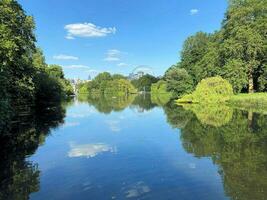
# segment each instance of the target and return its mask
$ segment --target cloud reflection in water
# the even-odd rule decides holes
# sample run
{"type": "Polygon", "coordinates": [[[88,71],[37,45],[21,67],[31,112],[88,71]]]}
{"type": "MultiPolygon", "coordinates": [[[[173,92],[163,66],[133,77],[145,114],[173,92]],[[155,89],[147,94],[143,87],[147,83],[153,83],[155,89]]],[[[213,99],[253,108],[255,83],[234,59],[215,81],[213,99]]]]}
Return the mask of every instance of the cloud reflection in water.
{"type": "Polygon", "coordinates": [[[114,153],[117,151],[116,147],[112,147],[112,146],[101,143],[96,143],[94,144],[83,144],[81,145],[71,144],[71,148],[69,152],[68,153],[68,157],[84,157],[91,158],[96,156],[101,153],[106,152],[114,153]]]}

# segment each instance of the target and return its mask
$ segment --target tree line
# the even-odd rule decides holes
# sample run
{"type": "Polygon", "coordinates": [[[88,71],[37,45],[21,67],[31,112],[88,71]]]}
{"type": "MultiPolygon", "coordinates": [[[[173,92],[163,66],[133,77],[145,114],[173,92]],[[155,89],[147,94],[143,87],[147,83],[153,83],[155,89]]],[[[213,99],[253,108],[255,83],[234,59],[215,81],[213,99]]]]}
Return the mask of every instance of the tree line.
{"type": "Polygon", "coordinates": [[[147,74],[143,76],[133,80],[129,80],[128,77],[118,74],[114,74],[112,75],[108,72],[102,72],[97,75],[93,80],[86,83],[81,83],[78,87],[79,93],[84,94],[88,94],[96,96],[106,95],[107,96],[113,95],[116,96],[120,96],[132,94],[143,91],[149,92],[151,89],[152,84],[157,82],[159,79],[151,75],[147,74]]]}
{"type": "Polygon", "coordinates": [[[4,110],[15,106],[28,105],[37,105],[55,101],[59,101],[69,95],[73,94],[73,90],[69,81],[65,79],[64,74],[61,67],[56,65],[47,65],[41,49],[37,47],[36,42],[35,29],[35,25],[33,17],[27,15],[19,3],[15,0],[1,0],[0,3],[0,113],[4,110]]]}

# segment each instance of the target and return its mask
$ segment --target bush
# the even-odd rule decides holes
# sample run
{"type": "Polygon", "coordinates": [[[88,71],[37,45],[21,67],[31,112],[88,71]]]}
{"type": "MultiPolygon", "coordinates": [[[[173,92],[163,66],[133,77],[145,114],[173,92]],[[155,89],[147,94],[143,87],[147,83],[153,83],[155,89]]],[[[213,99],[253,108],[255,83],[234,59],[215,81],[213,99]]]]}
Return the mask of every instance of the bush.
{"type": "Polygon", "coordinates": [[[233,94],[233,89],[231,85],[228,81],[218,76],[215,77],[207,78],[208,79],[203,79],[197,86],[195,91],[191,94],[190,95],[186,95],[177,101],[179,103],[209,103],[224,102],[230,99],[230,98],[233,94]]]}

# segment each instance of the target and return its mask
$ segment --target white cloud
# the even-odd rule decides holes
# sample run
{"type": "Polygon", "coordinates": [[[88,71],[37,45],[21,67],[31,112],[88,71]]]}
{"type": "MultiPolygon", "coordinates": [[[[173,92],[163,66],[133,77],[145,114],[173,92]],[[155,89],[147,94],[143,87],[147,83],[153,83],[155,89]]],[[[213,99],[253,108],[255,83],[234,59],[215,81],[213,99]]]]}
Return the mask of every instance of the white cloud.
{"type": "Polygon", "coordinates": [[[114,34],[116,33],[116,29],[115,27],[103,28],[95,25],[91,23],[78,23],[74,24],[69,24],[64,27],[67,31],[67,34],[66,39],[75,39],[75,37],[103,37],[108,35],[109,34],[114,34]]]}
{"type": "Polygon", "coordinates": [[[106,58],[103,60],[107,61],[111,61],[109,62],[115,61],[119,61],[121,56],[122,52],[116,49],[111,49],[110,51],[109,49],[106,55],[106,58]]]}
{"type": "Polygon", "coordinates": [[[68,65],[70,66],[65,66],[62,68],[69,69],[89,69],[90,67],[83,65],[68,65]]]}
{"type": "Polygon", "coordinates": [[[190,11],[190,15],[195,15],[200,11],[197,9],[191,9],[190,11]]]}
{"type": "Polygon", "coordinates": [[[84,157],[91,158],[96,156],[101,153],[105,152],[109,152],[114,153],[117,151],[116,147],[114,147],[101,143],[97,143],[93,144],[85,144],[79,145],[71,144],[71,149],[68,153],[68,157],[84,157]]]}
{"type": "Polygon", "coordinates": [[[74,40],[75,38],[73,36],[67,35],[65,38],[69,40],[74,40]]]}
{"type": "Polygon", "coordinates": [[[129,65],[125,63],[124,63],[119,63],[118,66],[121,67],[125,67],[129,65]]]}
{"type": "Polygon", "coordinates": [[[61,55],[57,55],[53,56],[53,59],[60,60],[76,60],[80,59],[77,57],[68,55],[60,54],[61,55]]]}

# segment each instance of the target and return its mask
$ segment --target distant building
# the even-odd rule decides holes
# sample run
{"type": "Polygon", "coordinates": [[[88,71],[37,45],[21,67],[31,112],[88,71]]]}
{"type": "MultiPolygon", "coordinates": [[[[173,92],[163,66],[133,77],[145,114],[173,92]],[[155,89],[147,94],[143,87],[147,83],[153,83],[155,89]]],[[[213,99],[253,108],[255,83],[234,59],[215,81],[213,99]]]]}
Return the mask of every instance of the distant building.
{"type": "Polygon", "coordinates": [[[135,80],[140,78],[144,76],[146,74],[142,71],[139,71],[135,73],[130,73],[128,77],[129,80],[135,80]]]}

